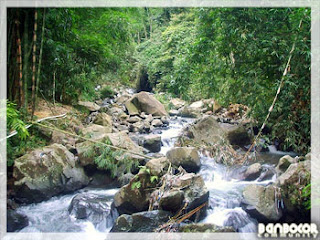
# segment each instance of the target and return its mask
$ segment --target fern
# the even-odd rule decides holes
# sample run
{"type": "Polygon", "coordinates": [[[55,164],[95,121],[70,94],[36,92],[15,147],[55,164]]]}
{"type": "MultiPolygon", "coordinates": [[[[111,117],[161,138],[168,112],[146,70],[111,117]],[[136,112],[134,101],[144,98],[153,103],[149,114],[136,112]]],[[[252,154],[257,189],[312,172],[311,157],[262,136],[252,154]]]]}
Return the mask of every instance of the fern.
{"type": "MultiPolygon", "coordinates": [[[[93,157],[98,169],[106,170],[110,171],[112,177],[120,177],[124,174],[132,171],[132,169],[138,165],[138,161],[133,161],[124,151],[120,150],[113,150],[112,148],[100,143],[96,143],[89,147],[84,154],[85,157],[93,157]],[[123,171],[119,171],[119,169],[124,169],[123,171]]],[[[111,144],[109,140],[107,140],[103,142],[109,145],[111,144]]]]}
{"type": "Polygon", "coordinates": [[[16,110],[16,104],[13,103],[9,101],[7,101],[7,130],[9,131],[16,130],[20,139],[25,140],[29,135],[29,133],[25,126],[25,124],[20,118],[20,114],[18,110],[16,110]]]}

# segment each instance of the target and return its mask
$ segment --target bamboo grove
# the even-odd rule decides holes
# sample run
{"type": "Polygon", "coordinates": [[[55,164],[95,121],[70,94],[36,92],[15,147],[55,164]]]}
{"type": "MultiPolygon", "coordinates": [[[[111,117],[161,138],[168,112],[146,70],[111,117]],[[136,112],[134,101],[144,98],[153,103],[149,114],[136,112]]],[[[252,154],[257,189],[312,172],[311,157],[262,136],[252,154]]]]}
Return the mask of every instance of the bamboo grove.
{"type": "Polygon", "coordinates": [[[94,88],[98,84],[108,84],[112,86],[119,84],[155,91],[159,91],[191,101],[207,98],[216,98],[224,107],[231,103],[241,103],[250,107],[252,117],[257,120],[257,126],[261,126],[279,85],[292,45],[296,40],[296,47],[280,94],[263,134],[268,141],[279,141],[281,148],[306,153],[310,147],[310,34],[311,22],[310,9],[306,8],[126,8],[56,8],[38,9],[24,8],[16,9],[12,8],[8,10],[7,29],[7,64],[7,91],[9,100],[17,104],[17,108],[26,119],[31,119],[39,97],[51,102],[59,102],[71,104],[81,99],[94,100],[95,94],[94,88]]]}

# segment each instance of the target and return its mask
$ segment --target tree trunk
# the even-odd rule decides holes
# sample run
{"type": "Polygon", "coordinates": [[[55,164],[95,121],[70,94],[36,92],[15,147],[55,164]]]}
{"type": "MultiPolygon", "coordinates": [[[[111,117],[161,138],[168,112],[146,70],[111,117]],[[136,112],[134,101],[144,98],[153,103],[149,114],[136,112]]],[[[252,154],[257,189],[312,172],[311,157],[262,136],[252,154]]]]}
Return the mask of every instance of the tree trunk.
{"type": "Polygon", "coordinates": [[[43,19],[42,26],[41,41],[40,48],[39,59],[37,75],[36,83],[35,100],[35,105],[37,105],[37,99],[39,88],[40,78],[41,66],[42,60],[43,46],[44,36],[45,20],[45,8],[43,11],[43,19]]]}
{"type": "Polygon", "coordinates": [[[20,30],[20,26],[19,28],[20,23],[18,19],[16,22],[17,26],[17,64],[18,70],[19,88],[19,106],[22,107],[24,102],[23,101],[23,90],[22,73],[22,54],[21,45],[20,30]]]}
{"type": "Polygon", "coordinates": [[[35,110],[35,96],[36,74],[36,47],[37,33],[36,35],[37,29],[37,11],[35,8],[34,18],[35,22],[34,23],[33,42],[33,55],[32,62],[33,60],[32,73],[32,109],[31,120],[33,120],[33,118],[35,110]]]}
{"type": "Polygon", "coordinates": [[[23,74],[24,92],[24,107],[27,112],[28,102],[28,79],[27,74],[29,63],[30,51],[28,51],[28,24],[29,20],[28,13],[27,11],[26,14],[24,24],[23,42],[23,74]]]}
{"type": "Polygon", "coordinates": [[[53,75],[53,103],[55,106],[55,79],[56,73],[54,70],[53,75]]]}

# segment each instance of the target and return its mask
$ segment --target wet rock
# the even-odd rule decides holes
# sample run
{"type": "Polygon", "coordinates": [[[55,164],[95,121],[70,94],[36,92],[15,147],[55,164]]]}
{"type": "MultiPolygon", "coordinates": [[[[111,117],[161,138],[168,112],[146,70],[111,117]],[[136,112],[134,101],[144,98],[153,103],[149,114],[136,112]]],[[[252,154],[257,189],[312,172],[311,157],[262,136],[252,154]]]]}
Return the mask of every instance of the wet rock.
{"type": "Polygon", "coordinates": [[[199,171],[201,165],[199,156],[196,148],[190,147],[175,147],[168,151],[166,156],[171,163],[176,166],[181,166],[188,172],[195,172],[199,171]]]}
{"type": "Polygon", "coordinates": [[[228,232],[235,232],[235,230],[231,227],[227,227],[225,226],[223,227],[212,224],[200,223],[196,223],[198,224],[188,224],[180,226],[178,231],[180,232],[191,233],[201,232],[204,233],[211,233],[228,232]]]}
{"type": "Polygon", "coordinates": [[[129,112],[131,112],[130,111],[135,113],[144,112],[148,114],[152,114],[154,116],[164,116],[168,115],[163,105],[155,98],[151,94],[142,91],[142,92],[136,94],[130,99],[126,102],[126,106],[129,112]]]}
{"type": "Polygon", "coordinates": [[[156,135],[152,134],[143,137],[143,147],[147,149],[151,152],[159,152],[161,149],[161,137],[160,135],[156,135]]]}
{"type": "Polygon", "coordinates": [[[162,123],[166,125],[170,124],[169,123],[169,120],[167,116],[162,116],[161,119],[162,123]]]}
{"type": "Polygon", "coordinates": [[[287,212],[286,217],[291,216],[295,219],[299,219],[300,222],[307,221],[310,217],[310,211],[306,209],[305,205],[304,205],[307,198],[303,198],[301,195],[302,190],[310,183],[311,179],[311,163],[310,159],[305,161],[296,163],[292,163],[284,173],[279,176],[275,183],[279,187],[281,188],[281,196],[283,200],[285,208],[287,212]]]}
{"type": "Polygon", "coordinates": [[[281,158],[280,159],[276,167],[276,171],[278,175],[280,175],[286,171],[292,163],[296,163],[297,161],[297,159],[293,158],[290,156],[288,155],[286,155],[281,158]]]}
{"type": "MultiPolygon", "coordinates": [[[[186,173],[185,175],[179,176],[174,177],[172,183],[172,189],[179,189],[183,191],[184,198],[184,202],[187,202],[188,204],[185,210],[188,212],[203,204],[208,202],[209,196],[209,192],[206,187],[203,178],[199,175],[192,173],[186,173]]],[[[198,221],[204,218],[206,214],[207,207],[205,206],[189,219],[193,221],[198,221]]],[[[165,206],[163,203],[161,206],[167,208],[165,209],[170,209],[169,205],[165,206]]],[[[180,210],[183,206],[183,203],[180,207],[180,210]]]]}
{"type": "Polygon", "coordinates": [[[172,109],[170,110],[169,111],[169,115],[172,116],[178,116],[180,113],[178,110],[172,109]]]}
{"type": "Polygon", "coordinates": [[[155,210],[153,211],[141,212],[130,215],[124,214],[119,217],[117,219],[115,224],[111,230],[111,232],[153,232],[161,225],[167,222],[172,215],[170,212],[159,210],[155,210]]]}
{"type": "Polygon", "coordinates": [[[82,167],[77,166],[74,155],[65,147],[59,144],[55,144],[39,149],[37,149],[15,160],[13,175],[15,179],[15,183],[16,199],[20,202],[30,203],[43,201],[61,193],[65,193],[76,190],[88,184],[89,180],[85,174],[82,167]]]}
{"type": "Polygon", "coordinates": [[[95,103],[86,101],[79,101],[77,105],[79,107],[87,110],[91,112],[98,111],[100,110],[100,106],[95,103]]]}
{"type": "Polygon", "coordinates": [[[247,168],[247,169],[244,174],[244,180],[249,181],[257,179],[260,175],[262,171],[262,167],[260,163],[255,163],[251,165],[247,168]]]}
{"type": "Polygon", "coordinates": [[[119,177],[119,179],[121,187],[125,185],[129,184],[129,182],[133,179],[134,175],[131,173],[126,173],[119,177]]]}
{"type": "Polygon", "coordinates": [[[152,121],[151,124],[152,126],[157,127],[161,127],[163,124],[161,120],[160,119],[156,119],[152,121]]]}
{"type": "Polygon", "coordinates": [[[147,210],[149,205],[149,198],[148,193],[144,190],[150,186],[150,176],[145,173],[138,173],[134,178],[130,180],[129,184],[126,185],[120,188],[118,192],[114,195],[114,207],[118,210],[119,214],[130,214],[147,210]],[[140,187],[135,187],[134,184],[138,182],[140,183],[140,187]]]}
{"type": "Polygon", "coordinates": [[[248,144],[250,144],[251,140],[248,134],[248,133],[244,127],[240,125],[236,125],[226,131],[226,137],[229,141],[231,145],[239,146],[242,147],[248,144]]]}
{"type": "Polygon", "coordinates": [[[146,166],[149,170],[150,168],[150,174],[153,175],[157,176],[161,176],[167,171],[169,166],[169,162],[167,158],[165,157],[161,157],[163,158],[157,158],[151,159],[151,160],[147,162],[146,166]]]}
{"type": "Polygon", "coordinates": [[[118,216],[116,210],[111,208],[112,197],[108,196],[103,196],[90,193],[80,193],[75,196],[72,200],[68,208],[68,212],[76,218],[79,219],[84,219],[88,220],[94,224],[94,225],[102,230],[106,228],[104,227],[111,226],[114,222],[114,221],[118,216]]]}
{"type": "Polygon", "coordinates": [[[174,98],[170,100],[170,104],[171,104],[173,109],[176,110],[186,105],[186,102],[183,100],[178,98],[174,98]]]}
{"type": "Polygon", "coordinates": [[[105,113],[99,113],[96,117],[96,119],[94,121],[95,124],[103,126],[108,127],[112,126],[112,117],[109,115],[105,113]]]}
{"type": "Polygon", "coordinates": [[[8,210],[7,213],[7,232],[13,232],[18,231],[28,226],[29,224],[29,222],[27,216],[24,215],[16,212],[17,211],[12,210],[8,210]]]}
{"type": "Polygon", "coordinates": [[[135,123],[141,121],[141,118],[137,116],[132,116],[134,117],[130,117],[128,120],[129,123],[135,123]]]}
{"type": "Polygon", "coordinates": [[[262,222],[275,222],[279,220],[282,216],[282,211],[276,207],[275,202],[275,190],[274,186],[269,186],[265,187],[258,185],[249,185],[244,189],[243,193],[244,199],[244,203],[253,207],[251,208],[247,208],[247,212],[253,217],[262,222]]]}
{"type": "Polygon", "coordinates": [[[172,191],[165,192],[163,196],[162,196],[160,200],[159,207],[160,209],[170,211],[175,212],[181,209],[183,204],[184,196],[184,192],[180,190],[170,190],[172,191]]]}
{"type": "Polygon", "coordinates": [[[205,116],[186,128],[184,130],[182,135],[178,140],[182,145],[190,139],[194,144],[204,144],[211,145],[222,140],[225,133],[221,126],[219,124],[215,119],[213,116],[205,116]]]}

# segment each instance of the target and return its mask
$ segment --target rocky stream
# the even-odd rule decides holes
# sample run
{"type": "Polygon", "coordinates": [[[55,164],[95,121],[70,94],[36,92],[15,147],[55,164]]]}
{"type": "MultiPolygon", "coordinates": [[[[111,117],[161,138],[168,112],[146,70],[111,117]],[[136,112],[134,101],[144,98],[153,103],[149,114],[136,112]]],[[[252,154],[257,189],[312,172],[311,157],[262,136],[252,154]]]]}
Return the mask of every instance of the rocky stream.
{"type": "Polygon", "coordinates": [[[126,90],[113,99],[107,99],[99,104],[80,102],[81,107],[88,109],[89,114],[80,132],[96,141],[107,138],[113,146],[121,147],[148,157],[147,158],[129,153],[131,158],[139,162],[140,168],[134,167],[128,172],[119,165],[117,177],[111,177],[110,172],[99,168],[93,158],[85,153],[92,143],[88,141],[81,141],[57,132],[51,132],[52,145],[31,152],[16,160],[13,173],[14,181],[14,193],[9,200],[8,219],[8,231],[33,232],[170,232],[256,232],[258,222],[297,222],[309,220],[309,213],[303,209],[303,198],[300,191],[308,183],[310,175],[310,155],[300,157],[293,153],[277,151],[275,146],[257,146],[256,151],[251,153],[248,161],[240,161],[252,139],[250,123],[239,109],[246,110],[243,106],[233,106],[228,109],[223,109],[212,100],[199,101],[189,105],[180,99],[171,99],[171,109],[168,114],[163,105],[150,94],[143,92],[136,94],[126,90]],[[190,216],[184,217],[194,209],[198,210],[190,216]],[[168,221],[174,216],[175,222],[168,221]]]}

